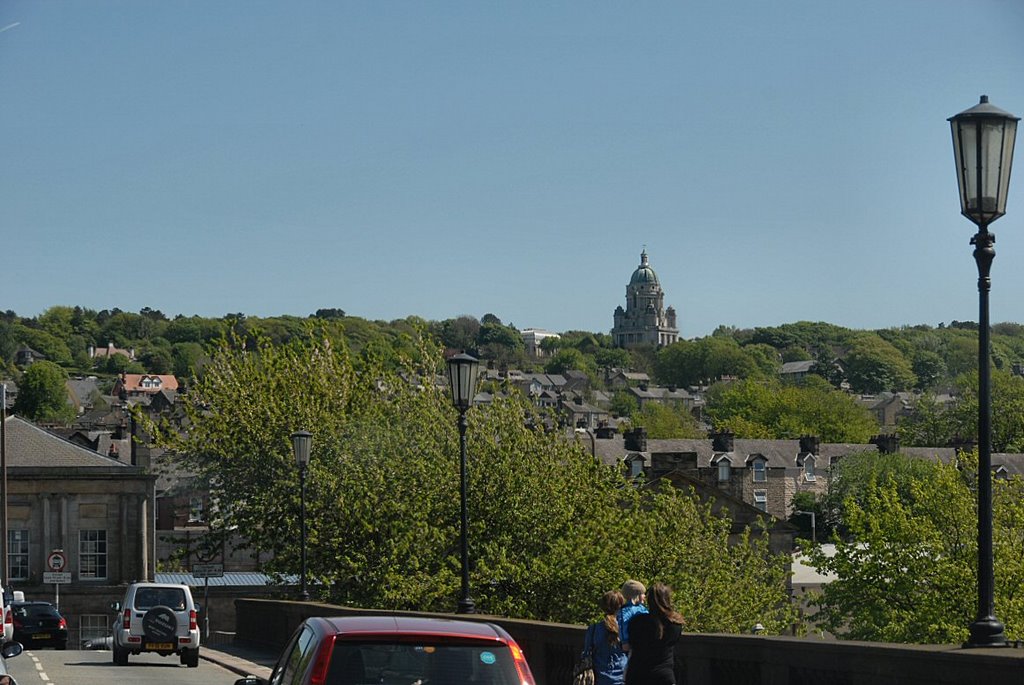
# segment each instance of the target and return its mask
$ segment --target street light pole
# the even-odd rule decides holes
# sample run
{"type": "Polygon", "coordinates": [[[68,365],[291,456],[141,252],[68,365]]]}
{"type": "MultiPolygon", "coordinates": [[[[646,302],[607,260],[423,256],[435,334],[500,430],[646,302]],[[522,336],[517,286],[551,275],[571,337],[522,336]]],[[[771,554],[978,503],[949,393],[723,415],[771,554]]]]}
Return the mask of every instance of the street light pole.
{"type": "Polygon", "coordinates": [[[306,527],[306,511],[305,507],[306,491],[306,474],[310,456],[312,436],[308,431],[296,431],[291,436],[295,458],[299,470],[300,488],[300,584],[299,600],[308,602],[309,596],[307,588],[306,527]]]}
{"type": "Polygon", "coordinates": [[[448,359],[448,376],[454,405],[459,411],[458,429],[460,436],[460,511],[461,515],[460,540],[461,564],[461,597],[457,604],[457,614],[475,614],[475,604],[470,594],[468,540],[468,503],[467,440],[466,434],[468,426],[467,411],[472,404],[475,393],[479,363],[475,358],[463,353],[448,359]]]}
{"type": "Polygon", "coordinates": [[[971,239],[978,271],[979,308],[978,389],[978,454],[978,602],[976,619],[969,627],[969,638],[964,647],[994,647],[1007,645],[1003,624],[995,616],[994,601],[993,518],[992,514],[990,342],[989,295],[991,287],[990,270],[995,254],[995,236],[988,231],[989,224],[1004,215],[1018,118],[989,104],[988,97],[983,95],[979,104],[950,118],[962,214],[977,225],[979,232],[971,239]]]}

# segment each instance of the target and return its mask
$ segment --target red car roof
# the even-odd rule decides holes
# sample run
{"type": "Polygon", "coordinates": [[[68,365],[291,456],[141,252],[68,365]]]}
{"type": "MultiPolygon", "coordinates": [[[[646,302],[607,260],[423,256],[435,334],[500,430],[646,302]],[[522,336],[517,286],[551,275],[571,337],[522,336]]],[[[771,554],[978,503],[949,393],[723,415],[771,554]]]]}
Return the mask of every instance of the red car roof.
{"type": "Polygon", "coordinates": [[[326,630],[343,637],[347,635],[392,635],[399,634],[407,636],[420,635],[434,637],[451,637],[509,642],[509,638],[504,631],[491,624],[480,622],[421,617],[377,615],[373,616],[359,616],[325,617],[321,619],[327,624],[326,630]]]}

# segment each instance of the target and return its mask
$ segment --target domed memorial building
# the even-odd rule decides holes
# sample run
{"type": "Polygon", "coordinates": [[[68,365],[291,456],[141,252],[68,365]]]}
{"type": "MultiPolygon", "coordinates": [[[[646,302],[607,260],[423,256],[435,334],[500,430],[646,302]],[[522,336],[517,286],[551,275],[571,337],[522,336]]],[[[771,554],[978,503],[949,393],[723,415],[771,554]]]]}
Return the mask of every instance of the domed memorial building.
{"type": "Polygon", "coordinates": [[[614,326],[612,330],[612,336],[616,346],[627,348],[643,345],[664,346],[674,343],[678,340],[678,330],[676,326],[676,314],[673,307],[664,308],[664,295],[657,276],[649,263],[647,253],[644,249],[641,254],[641,262],[634,272],[626,289],[626,309],[619,305],[614,312],[614,326]]]}

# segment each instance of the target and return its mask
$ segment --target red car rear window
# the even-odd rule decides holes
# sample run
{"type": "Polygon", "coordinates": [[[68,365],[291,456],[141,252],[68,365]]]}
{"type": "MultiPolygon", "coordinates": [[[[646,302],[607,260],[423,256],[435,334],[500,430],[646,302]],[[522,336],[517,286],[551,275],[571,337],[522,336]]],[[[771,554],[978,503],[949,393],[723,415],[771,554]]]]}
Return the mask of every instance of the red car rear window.
{"type": "Polygon", "coordinates": [[[394,642],[372,641],[361,642],[337,641],[334,647],[326,685],[467,685],[519,685],[519,680],[511,652],[507,645],[499,642],[476,643],[463,641],[455,642],[394,642]]]}

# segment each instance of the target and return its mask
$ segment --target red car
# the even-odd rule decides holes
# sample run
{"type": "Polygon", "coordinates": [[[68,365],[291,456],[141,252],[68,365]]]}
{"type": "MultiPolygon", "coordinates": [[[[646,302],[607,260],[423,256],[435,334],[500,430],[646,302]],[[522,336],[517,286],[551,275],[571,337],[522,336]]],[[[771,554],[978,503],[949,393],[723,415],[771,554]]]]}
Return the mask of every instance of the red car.
{"type": "Polygon", "coordinates": [[[492,623],[404,616],[350,616],[329,618],[313,617],[303,622],[290,639],[268,680],[250,676],[237,680],[234,685],[467,685],[536,685],[521,649],[504,629],[492,623]]]}

